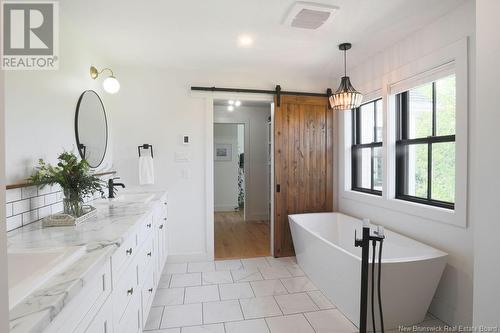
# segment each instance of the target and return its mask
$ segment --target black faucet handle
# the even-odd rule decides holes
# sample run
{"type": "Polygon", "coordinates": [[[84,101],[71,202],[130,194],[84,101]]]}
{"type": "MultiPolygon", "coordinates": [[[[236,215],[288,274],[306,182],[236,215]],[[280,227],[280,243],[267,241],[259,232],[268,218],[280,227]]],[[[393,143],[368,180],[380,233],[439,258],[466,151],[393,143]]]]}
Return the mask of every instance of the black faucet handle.
{"type": "Polygon", "coordinates": [[[112,177],[113,181],[114,180],[122,179],[118,176],[116,177],[112,177]]]}

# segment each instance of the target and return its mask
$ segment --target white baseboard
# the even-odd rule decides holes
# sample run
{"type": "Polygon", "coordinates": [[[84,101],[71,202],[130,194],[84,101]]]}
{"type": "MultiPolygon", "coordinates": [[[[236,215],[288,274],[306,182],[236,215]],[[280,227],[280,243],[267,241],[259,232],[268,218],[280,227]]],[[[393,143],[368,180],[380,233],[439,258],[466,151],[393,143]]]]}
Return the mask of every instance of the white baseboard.
{"type": "Polygon", "coordinates": [[[212,257],[207,253],[203,252],[204,253],[196,253],[174,254],[169,254],[167,258],[167,263],[176,263],[195,262],[212,261],[215,259],[212,257]]]}

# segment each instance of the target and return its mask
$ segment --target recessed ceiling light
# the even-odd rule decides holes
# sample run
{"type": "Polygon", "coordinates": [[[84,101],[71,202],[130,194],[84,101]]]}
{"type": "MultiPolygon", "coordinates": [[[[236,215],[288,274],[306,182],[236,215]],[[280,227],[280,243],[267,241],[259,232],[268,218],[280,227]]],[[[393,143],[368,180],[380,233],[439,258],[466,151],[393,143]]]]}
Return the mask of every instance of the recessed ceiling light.
{"type": "Polygon", "coordinates": [[[234,101],[233,100],[229,100],[228,103],[229,105],[233,105],[234,103],[234,101]]]}
{"type": "Polygon", "coordinates": [[[251,36],[247,35],[240,35],[238,39],[238,42],[239,46],[244,47],[250,47],[253,43],[253,39],[251,36]]]}
{"type": "Polygon", "coordinates": [[[240,100],[236,100],[234,104],[236,107],[242,106],[241,105],[241,101],[240,100]]]}
{"type": "Polygon", "coordinates": [[[227,107],[227,109],[229,112],[233,112],[234,110],[234,106],[230,105],[227,107]]]}

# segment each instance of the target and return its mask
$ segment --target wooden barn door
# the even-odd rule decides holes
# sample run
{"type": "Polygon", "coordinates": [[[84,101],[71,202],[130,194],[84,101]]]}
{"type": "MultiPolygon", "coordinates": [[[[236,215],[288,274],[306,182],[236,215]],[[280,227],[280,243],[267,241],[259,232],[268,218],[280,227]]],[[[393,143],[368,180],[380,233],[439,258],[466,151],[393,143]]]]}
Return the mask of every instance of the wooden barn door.
{"type": "Polygon", "coordinates": [[[275,99],[275,157],[275,189],[274,256],[279,257],[295,255],[288,219],[288,215],[299,213],[326,212],[333,210],[333,111],[328,108],[328,101],[326,97],[292,96],[286,95],[281,97],[280,107],[275,99]]]}

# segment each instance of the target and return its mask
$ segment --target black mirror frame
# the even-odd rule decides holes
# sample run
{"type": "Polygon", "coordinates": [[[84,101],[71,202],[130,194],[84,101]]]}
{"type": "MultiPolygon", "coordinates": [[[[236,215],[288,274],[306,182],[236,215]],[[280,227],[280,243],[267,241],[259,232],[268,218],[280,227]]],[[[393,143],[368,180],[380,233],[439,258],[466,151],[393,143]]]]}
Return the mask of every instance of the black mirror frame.
{"type": "Polygon", "coordinates": [[[74,126],[75,132],[75,137],[78,151],[81,158],[85,160],[85,149],[84,144],[80,143],[79,136],[78,125],[78,121],[80,105],[82,101],[83,97],[86,93],[94,93],[98,99],[102,107],[103,112],[104,116],[106,133],[106,140],[103,154],[101,159],[96,166],[88,165],[93,169],[98,168],[103,162],[106,155],[108,144],[108,137],[109,133],[108,128],[108,124],[106,112],[104,105],[99,95],[93,90],[85,90],[80,96],[77,103],[75,114],[74,126]]]}

